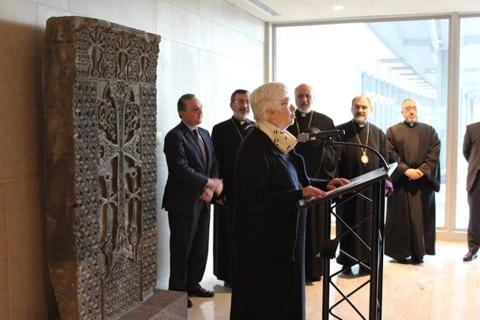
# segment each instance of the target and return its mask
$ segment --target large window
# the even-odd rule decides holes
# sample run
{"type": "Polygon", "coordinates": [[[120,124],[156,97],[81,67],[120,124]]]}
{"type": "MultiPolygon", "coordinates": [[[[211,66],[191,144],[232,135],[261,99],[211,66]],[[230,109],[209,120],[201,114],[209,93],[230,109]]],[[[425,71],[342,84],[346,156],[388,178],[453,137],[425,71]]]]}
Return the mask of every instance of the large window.
{"type": "Polygon", "coordinates": [[[284,82],[292,89],[299,84],[305,82],[313,85],[315,92],[315,109],[330,116],[336,125],[351,120],[350,101],[356,95],[363,94],[372,98],[374,106],[373,114],[370,120],[385,131],[392,125],[403,120],[400,111],[400,104],[403,99],[409,97],[416,99],[419,109],[419,121],[427,123],[435,127],[442,142],[441,162],[442,176],[441,192],[437,196],[437,227],[444,228],[446,220],[445,209],[446,158],[447,142],[447,106],[449,31],[449,19],[426,19],[420,20],[312,25],[302,26],[276,26],[275,31],[275,80],[284,82]]]}

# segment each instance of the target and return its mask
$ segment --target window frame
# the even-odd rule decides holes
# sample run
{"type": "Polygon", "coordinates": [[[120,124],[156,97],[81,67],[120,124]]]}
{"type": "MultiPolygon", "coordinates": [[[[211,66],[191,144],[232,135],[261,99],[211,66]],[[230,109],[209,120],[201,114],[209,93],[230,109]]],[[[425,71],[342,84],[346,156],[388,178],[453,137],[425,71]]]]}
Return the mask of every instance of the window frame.
{"type": "Polygon", "coordinates": [[[268,34],[267,49],[271,51],[266,55],[268,69],[266,72],[266,81],[276,81],[277,71],[277,62],[276,58],[277,48],[277,29],[287,27],[307,26],[333,24],[354,23],[383,22],[438,19],[448,19],[449,41],[448,53],[447,112],[447,129],[446,146],[441,147],[446,148],[445,205],[445,219],[443,228],[437,228],[437,235],[440,240],[466,241],[466,229],[455,228],[456,215],[457,187],[456,189],[457,173],[457,157],[459,126],[458,122],[459,100],[459,82],[460,72],[459,68],[460,46],[460,24],[462,18],[480,17],[480,13],[476,14],[446,13],[444,14],[424,15],[393,16],[374,18],[361,18],[323,20],[295,23],[269,23],[267,30],[268,34]]]}

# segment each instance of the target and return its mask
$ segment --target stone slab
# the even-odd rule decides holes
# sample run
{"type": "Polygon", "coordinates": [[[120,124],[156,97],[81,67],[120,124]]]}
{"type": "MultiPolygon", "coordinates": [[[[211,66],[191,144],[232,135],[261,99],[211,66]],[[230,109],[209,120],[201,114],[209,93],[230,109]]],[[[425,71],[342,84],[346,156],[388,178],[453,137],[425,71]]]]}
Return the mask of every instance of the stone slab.
{"type": "Polygon", "coordinates": [[[156,281],[156,203],[155,199],[156,177],[156,74],[160,37],[156,35],[100,20],[75,16],[49,18],[45,37],[46,47],[43,72],[44,82],[44,167],[47,222],[47,239],[49,272],[62,319],[76,320],[115,319],[151,295],[156,281]]]}

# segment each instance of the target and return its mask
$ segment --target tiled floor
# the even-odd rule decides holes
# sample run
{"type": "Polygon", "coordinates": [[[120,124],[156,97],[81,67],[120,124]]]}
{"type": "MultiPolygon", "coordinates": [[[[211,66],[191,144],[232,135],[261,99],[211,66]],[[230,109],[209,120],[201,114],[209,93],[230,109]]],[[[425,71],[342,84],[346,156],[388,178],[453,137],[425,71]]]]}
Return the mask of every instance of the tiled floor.
{"type": "MultiPolygon", "coordinates": [[[[437,242],[437,256],[426,256],[424,265],[404,265],[392,262],[389,258],[385,256],[384,273],[383,300],[383,319],[390,320],[445,319],[472,320],[480,319],[480,260],[476,258],[473,262],[465,263],[461,260],[466,251],[466,244],[455,242],[437,242]]],[[[211,273],[211,258],[202,284],[207,288],[215,291],[215,297],[211,299],[193,298],[193,308],[189,309],[188,316],[190,320],[216,319],[229,319],[230,297],[230,290],[224,287],[222,281],[218,281],[211,273]]],[[[307,297],[306,307],[308,320],[321,319],[322,297],[322,282],[317,282],[306,287],[307,297]]],[[[360,310],[368,319],[368,285],[358,292],[352,298],[356,306],[360,306],[360,310]]],[[[343,306],[338,308],[336,314],[343,319],[362,319],[344,302],[343,306]]],[[[365,281],[368,277],[361,277],[352,279],[338,278],[336,284],[344,288],[352,288],[365,281]]],[[[338,295],[334,295],[331,288],[332,299],[338,299],[338,295]]]]}

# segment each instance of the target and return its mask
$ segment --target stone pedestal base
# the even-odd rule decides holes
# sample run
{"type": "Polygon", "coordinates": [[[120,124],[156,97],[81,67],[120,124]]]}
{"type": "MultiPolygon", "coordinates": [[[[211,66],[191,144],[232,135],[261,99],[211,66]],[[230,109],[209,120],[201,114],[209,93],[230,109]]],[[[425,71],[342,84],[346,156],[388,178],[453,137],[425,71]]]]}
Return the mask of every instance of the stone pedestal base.
{"type": "Polygon", "coordinates": [[[153,295],[144,302],[133,309],[121,317],[120,320],[180,320],[187,319],[187,294],[183,292],[160,290],[155,290],[153,295]]]}

